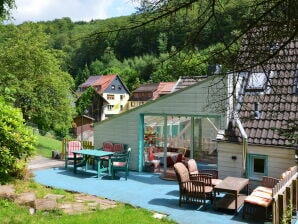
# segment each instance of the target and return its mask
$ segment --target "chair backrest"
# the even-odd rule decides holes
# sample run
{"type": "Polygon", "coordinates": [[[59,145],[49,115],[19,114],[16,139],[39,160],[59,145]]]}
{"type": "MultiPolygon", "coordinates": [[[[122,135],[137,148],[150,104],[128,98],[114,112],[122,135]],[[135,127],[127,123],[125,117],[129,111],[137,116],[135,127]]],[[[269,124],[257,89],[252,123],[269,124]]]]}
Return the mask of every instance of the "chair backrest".
{"type": "Polygon", "coordinates": [[[117,153],[122,152],[124,152],[125,149],[124,144],[119,143],[115,143],[113,146],[113,151],[117,153]]]}
{"type": "Polygon", "coordinates": [[[153,147],[149,147],[151,148],[148,148],[148,156],[147,160],[150,161],[154,160],[154,158],[153,147]]]}
{"type": "Polygon", "coordinates": [[[212,174],[202,173],[198,173],[200,174],[195,174],[190,176],[190,179],[193,180],[197,181],[204,182],[205,185],[208,186],[212,186],[212,174]]]}
{"type": "Polygon", "coordinates": [[[188,170],[190,174],[197,174],[199,173],[198,170],[196,161],[193,159],[189,159],[187,165],[188,163],[188,170]]]}
{"type": "Polygon", "coordinates": [[[114,147],[113,143],[109,142],[103,142],[103,150],[106,151],[111,151],[109,152],[113,151],[114,147]]]}
{"type": "Polygon", "coordinates": [[[189,171],[188,170],[184,164],[180,162],[174,164],[174,170],[175,172],[179,183],[187,182],[190,181],[189,171]]]}
{"type": "Polygon", "coordinates": [[[176,162],[182,162],[183,154],[181,153],[179,153],[177,157],[176,162]]]}
{"type": "Polygon", "coordinates": [[[206,174],[211,174],[213,179],[218,179],[218,170],[212,169],[201,169],[200,168],[199,173],[206,174]]]}
{"type": "Polygon", "coordinates": [[[73,156],[73,151],[77,150],[81,150],[82,148],[81,142],[79,141],[71,141],[67,142],[67,148],[66,146],[67,154],[68,158],[74,157],[73,156]]]}

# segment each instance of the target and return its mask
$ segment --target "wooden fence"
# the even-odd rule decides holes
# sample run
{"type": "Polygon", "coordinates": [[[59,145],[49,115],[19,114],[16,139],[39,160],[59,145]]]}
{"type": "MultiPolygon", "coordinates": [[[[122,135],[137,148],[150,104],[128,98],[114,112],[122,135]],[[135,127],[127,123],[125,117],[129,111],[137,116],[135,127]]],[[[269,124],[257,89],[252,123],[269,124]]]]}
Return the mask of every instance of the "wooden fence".
{"type": "MultiPolygon", "coordinates": [[[[61,159],[65,159],[65,155],[66,151],[67,142],[72,141],[74,141],[74,140],[74,139],[63,139],[62,144],[61,159]]],[[[80,141],[81,143],[82,143],[82,147],[85,149],[93,149],[94,147],[92,142],[90,141],[80,141]]],[[[76,141],[78,141],[80,140],[75,140],[76,141]]]]}
{"type": "Polygon", "coordinates": [[[286,220],[288,221],[285,223],[290,223],[290,219],[291,220],[293,215],[296,215],[297,209],[297,190],[298,192],[297,185],[297,166],[296,166],[289,168],[289,171],[287,171],[282,174],[282,178],[278,184],[276,184],[272,191],[273,198],[272,215],[272,222],[273,224],[277,224],[284,223],[285,219],[286,220]]]}

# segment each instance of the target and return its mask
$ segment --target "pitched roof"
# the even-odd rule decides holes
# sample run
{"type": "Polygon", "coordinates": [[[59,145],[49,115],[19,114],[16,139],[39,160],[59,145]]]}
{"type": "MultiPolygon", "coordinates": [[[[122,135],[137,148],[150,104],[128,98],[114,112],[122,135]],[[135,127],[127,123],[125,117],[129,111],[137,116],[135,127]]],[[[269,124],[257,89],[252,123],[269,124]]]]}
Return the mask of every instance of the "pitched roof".
{"type": "Polygon", "coordinates": [[[117,76],[118,75],[114,75],[115,74],[111,75],[107,75],[101,76],[102,77],[95,82],[94,81],[94,85],[101,86],[101,88],[98,92],[99,94],[103,93],[106,89],[117,76]]]}
{"type": "Polygon", "coordinates": [[[177,91],[184,88],[195,84],[206,79],[208,77],[206,76],[181,76],[177,82],[175,87],[174,87],[173,91],[177,91]]]}
{"type": "Polygon", "coordinates": [[[78,86],[81,87],[85,87],[94,86],[94,83],[100,79],[101,78],[100,74],[99,76],[92,76],[88,77],[88,78],[85,82],[78,86]]]}
{"type": "Polygon", "coordinates": [[[135,90],[132,92],[153,92],[157,90],[159,84],[158,83],[154,83],[152,84],[143,84],[141,85],[135,90]]]}
{"type": "Polygon", "coordinates": [[[176,84],[176,82],[162,82],[158,83],[144,84],[140,86],[134,91],[130,99],[132,101],[144,101],[155,100],[161,96],[164,95],[172,93],[172,91],[174,87],[176,84]],[[134,93],[153,93],[151,94],[147,94],[143,95],[135,94],[134,93]]]}
{"type": "Polygon", "coordinates": [[[158,86],[158,90],[156,90],[160,93],[158,94],[161,95],[172,93],[174,86],[175,88],[176,82],[160,82],[158,86]]]}
{"type": "MultiPolygon", "coordinates": [[[[279,49],[275,56],[268,61],[268,63],[255,67],[250,71],[239,74],[243,79],[239,93],[238,100],[238,104],[235,111],[238,112],[242,125],[248,137],[248,143],[274,146],[297,147],[297,142],[280,134],[280,131],[291,128],[291,121],[296,122],[296,130],[297,132],[298,118],[298,39],[286,44],[285,49],[279,49]]],[[[236,124],[235,120],[231,120],[229,126],[225,132],[227,141],[242,142],[242,137],[239,129],[236,124]]]]}

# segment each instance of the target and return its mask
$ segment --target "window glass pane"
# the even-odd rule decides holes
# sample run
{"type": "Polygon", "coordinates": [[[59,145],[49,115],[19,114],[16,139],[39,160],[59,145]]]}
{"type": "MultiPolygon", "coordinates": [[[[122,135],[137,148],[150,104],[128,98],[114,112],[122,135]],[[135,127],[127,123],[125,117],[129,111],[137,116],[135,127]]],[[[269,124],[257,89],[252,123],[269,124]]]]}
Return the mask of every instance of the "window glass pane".
{"type": "Polygon", "coordinates": [[[264,173],[265,171],[265,160],[260,158],[255,158],[254,161],[253,171],[259,173],[264,173]]]}

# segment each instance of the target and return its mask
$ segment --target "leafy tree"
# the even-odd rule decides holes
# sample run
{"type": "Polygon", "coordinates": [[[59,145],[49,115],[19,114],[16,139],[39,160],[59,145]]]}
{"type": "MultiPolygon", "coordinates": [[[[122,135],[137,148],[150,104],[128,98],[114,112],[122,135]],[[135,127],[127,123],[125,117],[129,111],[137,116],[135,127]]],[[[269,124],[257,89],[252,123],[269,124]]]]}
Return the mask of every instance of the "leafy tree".
{"type": "Polygon", "coordinates": [[[26,161],[34,152],[35,148],[34,147],[35,139],[33,135],[31,130],[25,125],[21,110],[14,108],[1,97],[0,98],[0,183],[6,182],[9,178],[13,177],[22,178],[25,173],[25,169],[26,161]]]}
{"type": "Polygon", "coordinates": [[[40,26],[32,23],[27,23],[17,27],[11,25],[0,27],[1,31],[0,52],[0,81],[1,85],[0,90],[1,95],[5,93],[5,86],[16,91],[13,95],[14,101],[14,106],[22,110],[25,120],[31,122],[36,123],[40,129],[46,130],[54,130],[62,135],[68,134],[68,128],[70,127],[73,113],[71,89],[73,85],[73,80],[71,76],[60,69],[60,62],[59,59],[62,52],[48,49],[47,44],[47,37],[42,31],[40,26]]]}
{"type": "Polygon", "coordinates": [[[10,9],[15,8],[15,0],[2,0],[0,4],[0,22],[4,20],[9,18],[10,14],[10,9]]]}

